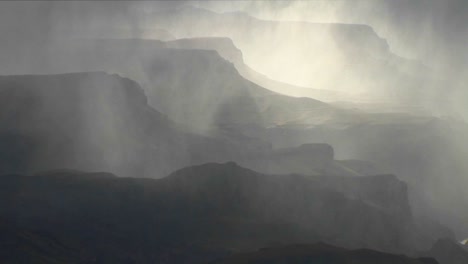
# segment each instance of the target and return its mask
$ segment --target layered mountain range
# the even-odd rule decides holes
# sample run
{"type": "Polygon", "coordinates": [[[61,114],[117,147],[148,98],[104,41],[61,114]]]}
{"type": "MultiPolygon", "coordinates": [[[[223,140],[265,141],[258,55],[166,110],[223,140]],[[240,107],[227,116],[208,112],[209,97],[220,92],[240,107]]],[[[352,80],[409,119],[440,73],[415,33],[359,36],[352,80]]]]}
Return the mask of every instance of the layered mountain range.
{"type": "Polygon", "coordinates": [[[15,254],[26,254],[24,258],[42,254],[44,258],[72,259],[81,263],[94,259],[111,263],[137,258],[137,262],[153,261],[163,256],[177,260],[190,258],[205,260],[224,254],[235,247],[237,251],[252,250],[269,243],[311,243],[321,241],[351,248],[365,247],[389,252],[413,254],[427,250],[437,238],[451,237],[451,233],[436,225],[427,225],[414,218],[410,208],[406,184],[391,175],[372,176],[373,164],[362,161],[337,161],[332,146],[324,144],[306,144],[301,146],[275,150],[270,148],[249,148],[220,136],[206,136],[190,133],[148,105],[144,93],[137,83],[128,79],[100,72],[51,75],[33,75],[1,77],[2,105],[1,134],[3,173],[30,173],[58,168],[80,169],[117,172],[124,176],[141,177],[161,177],[168,171],[195,163],[202,163],[212,160],[238,160],[241,165],[271,174],[267,175],[242,168],[233,163],[204,165],[182,169],[159,181],[140,179],[120,179],[105,173],[91,174],[68,170],[42,173],[31,176],[9,175],[4,178],[2,220],[15,227],[9,236],[16,244],[8,239],[4,242],[15,250],[4,253],[5,259],[14,258],[15,254]],[[124,251],[126,244],[105,249],[101,244],[84,246],[91,242],[106,244],[117,239],[114,235],[128,237],[150,230],[155,224],[161,227],[142,241],[138,238],[133,243],[147,246],[153,250],[156,246],[147,241],[153,239],[161,248],[154,253],[142,252],[136,257],[124,251]],[[101,235],[93,226],[104,222],[109,230],[101,235]],[[97,232],[92,238],[81,238],[82,229],[97,232]],[[122,198],[118,198],[121,188],[125,189],[122,198]],[[271,175],[292,172],[304,174],[271,175]],[[186,219],[201,218],[188,224],[186,219]],[[115,251],[120,251],[124,255],[114,256],[115,251]],[[110,219],[117,219],[115,225],[109,223],[110,219]],[[172,250],[185,252],[180,256],[172,250]],[[119,208],[115,216],[112,208],[119,208]],[[155,216],[148,217],[152,209],[155,216]],[[121,187],[113,188],[114,183],[121,187]]]}
{"type": "Polygon", "coordinates": [[[0,75],[0,176],[0,198],[1,261],[8,263],[208,263],[264,263],[272,260],[287,263],[327,260],[332,263],[416,263],[465,264],[468,252],[454,240],[466,232],[468,192],[462,187],[466,185],[467,124],[460,119],[435,117],[418,110],[428,99],[419,97],[425,80],[435,86],[425,88],[436,92],[440,83],[425,78],[430,70],[392,54],[385,40],[378,37],[370,26],[361,25],[325,24],[261,21],[239,13],[220,14],[193,8],[181,8],[153,18],[161,39],[125,39],[123,33],[110,31],[98,38],[57,38],[31,53],[19,50],[1,54],[0,75]],[[415,103],[404,111],[368,112],[351,107],[346,103],[332,104],[305,97],[292,97],[305,89],[300,82],[322,89],[309,90],[320,98],[352,98],[342,90],[359,85],[379,88],[368,98],[415,103]],[[294,64],[300,59],[311,62],[318,54],[322,60],[337,59],[339,74],[304,63],[294,64]],[[286,65],[295,65],[286,76],[299,80],[295,85],[270,79],[286,65]],[[329,86],[314,85],[313,78],[329,86]],[[241,29],[252,28],[248,36],[241,29]],[[191,23],[194,27],[182,27],[183,23],[191,23]],[[322,71],[329,72],[319,80],[322,71]]]}
{"type": "Polygon", "coordinates": [[[358,24],[337,24],[260,20],[241,12],[219,13],[192,7],[181,7],[165,13],[156,13],[151,18],[151,24],[169,31],[179,38],[218,37],[228,37],[242,50],[247,65],[270,78],[281,82],[309,88],[310,93],[305,89],[281,89],[285,94],[294,95],[301,91],[302,95],[320,99],[344,100],[364,103],[373,102],[409,105],[432,108],[433,104],[438,104],[438,94],[449,80],[445,80],[430,68],[418,62],[403,58],[391,52],[386,40],[378,36],[371,26],[358,24]],[[332,96],[326,92],[320,97],[320,90],[335,91],[332,96]]]}
{"type": "MultiPolygon", "coordinates": [[[[1,106],[0,131],[2,151],[0,163],[2,173],[24,173],[61,168],[78,169],[90,171],[108,171],[123,176],[137,175],[143,177],[160,178],[180,167],[212,161],[227,161],[234,160],[249,167],[268,173],[302,173],[312,175],[327,173],[339,175],[368,175],[369,171],[355,166],[353,161],[335,161],[332,146],[324,144],[307,144],[297,147],[273,150],[270,142],[261,137],[266,131],[259,118],[245,125],[234,122],[226,117],[236,115],[243,118],[255,105],[250,98],[251,109],[238,109],[236,105],[224,110],[226,116],[219,117],[227,123],[216,124],[215,132],[205,135],[192,133],[190,123],[175,123],[166,116],[150,107],[143,91],[137,83],[129,79],[100,72],[90,72],[53,75],[4,76],[0,78],[1,106]],[[249,125],[257,129],[247,130],[249,125]]],[[[188,112],[190,108],[180,109],[188,112]]],[[[367,167],[374,167],[369,163],[367,167]]]]}
{"type": "Polygon", "coordinates": [[[182,150],[183,134],[176,129],[175,125],[164,116],[147,105],[147,99],[138,84],[131,80],[112,75],[98,73],[83,73],[48,76],[13,76],[0,78],[1,108],[0,129],[2,152],[1,167],[2,173],[13,172],[32,172],[56,168],[83,169],[94,171],[110,171],[125,175],[131,175],[137,172],[142,175],[163,173],[168,173],[172,170],[187,163],[189,159],[188,152],[182,150]],[[175,160],[172,156],[180,157],[175,160]]]}
{"type": "Polygon", "coordinates": [[[229,252],[240,252],[246,250],[254,250],[270,243],[286,243],[323,241],[353,248],[363,247],[399,253],[403,252],[415,254],[418,246],[417,240],[423,241],[414,226],[407,198],[406,184],[389,175],[358,178],[351,178],[335,176],[265,175],[241,167],[234,163],[208,164],[181,169],[160,180],[129,178],[119,178],[107,173],[85,173],[71,170],[51,171],[30,176],[16,175],[0,176],[1,216],[2,224],[15,226],[3,240],[1,244],[8,245],[16,251],[11,252],[3,251],[2,255],[11,256],[20,252],[27,258],[37,254],[45,258],[69,258],[73,262],[120,263],[126,260],[141,263],[166,261],[170,263],[193,263],[197,260],[212,260],[229,252]]]}
{"type": "MultiPolygon", "coordinates": [[[[359,158],[354,154],[366,145],[356,144],[356,139],[349,136],[355,133],[347,133],[341,128],[356,127],[367,130],[366,126],[378,127],[374,124],[387,123],[386,127],[398,128],[399,124],[413,123],[417,126],[425,122],[430,122],[431,118],[422,118],[399,114],[365,114],[335,107],[311,99],[286,97],[268,91],[240,77],[235,68],[212,51],[198,50],[179,50],[167,49],[164,44],[156,41],[134,40],[103,40],[99,41],[77,40],[68,42],[62,42],[41,59],[31,61],[26,64],[19,60],[8,65],[5,71],[21,71],[43,73],[91,70],[107,70],[130,76],[142,83],[151,105],[172,119],[187,126],[190,130],[215,135],[223,135],[238,143],[244,134],[248,138],[260,138],[255,145],[267,147],[266,139],[270,138],[274,147],[288,147],[310,142],[330,142],[337,147],[338,157],[368,159],[368,155],[359,158]],[[330,127],[344,135],[344,139],[340,136],[336,141],[329,138],[336,133],[329,133],[330,127]],[[231,107],[239,103],[242,107],[231,107]],[[199,71],[196,75],[192,69],[199,71]],[[326,126],[315,126],[323,123],[326,126]],[[201,62],[204,66],[199,68],[201,62]],[[187,96],[181,95],[188,92],[187,96]]],[[[379,133],[374,138],[379,142],[387,142],[384,135],[379,133]]],[[[253,146],[252,140],[248,140],[247,147],[253,146]]],[[[402,173],[398,173],[412,177],[413,173],[402,173]]],[[[384,171],[393,171],[393,166],[384,171]]],[[[408,134],[413,130],[403,130],[408,134]]],[[[373,148],[376,152],[381,148],[373,148]]],[[[356,133],[360,136],[366,134],[356,133]]]]}

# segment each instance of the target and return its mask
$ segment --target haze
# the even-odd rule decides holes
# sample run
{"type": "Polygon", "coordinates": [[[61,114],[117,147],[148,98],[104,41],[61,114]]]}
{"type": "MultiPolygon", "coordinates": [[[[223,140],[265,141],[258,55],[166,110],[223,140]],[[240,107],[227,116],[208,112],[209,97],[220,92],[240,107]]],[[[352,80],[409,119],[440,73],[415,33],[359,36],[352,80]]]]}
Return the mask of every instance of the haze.
{"type": "MultiPolygon", "coordinates": [[[[320,252],[356,260],[375,250],[407,258],[397,263],[435,263],[421,257],[432,257],[441,264],[466,264],[468,228],[468,86],[468,3],[463,0],[335,0],[304,1],[0,1],[0,231],[5,230],[5,242],[0,241],[0,262],[17,263],[20,255],[24,260],[51,259],[59,263],[89,263],[90,258],[102,263],[229,263],[248,257],[270,257],[271,245],[284,255],[320,252]],[[366,247],[370,252],[352,251],[366,247]]],[[[380,262],[389,257],[376,254],[380,262]]]]}

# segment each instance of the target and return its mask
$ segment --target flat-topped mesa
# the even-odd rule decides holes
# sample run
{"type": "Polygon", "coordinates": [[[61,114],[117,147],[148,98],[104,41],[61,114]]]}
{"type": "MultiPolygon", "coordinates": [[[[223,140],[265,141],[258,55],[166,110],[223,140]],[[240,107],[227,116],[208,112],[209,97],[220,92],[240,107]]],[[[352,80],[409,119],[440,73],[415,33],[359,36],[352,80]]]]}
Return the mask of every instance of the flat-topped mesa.
{"type": "Polygon", "coordinates": [[[371,26],[363,24],[325,23],[318,23],[299,21],[280,21],[257,19],[244,12],[232,12],[218,13],[200,8],[192,7],[176,8],[170,12],[170,18],[168,14],[158,14],[161,16],[154,16],[156,21],[177,33],[178,36],[196,38],[200,36],[213,37],[227,37],[232,39],[237,43],[248,47],[249,44],[245,43],[244,34],[246,27],[252,32],[257,33],[257,38],[266,38],[273,41],[278,36],[283,36],[282,40],[287,41],[291,37],[297,37],[297,32],[306,39],[319,42],[333,41],[339,48],[347,51],[347,55],[358,55],[352,52],[357,52],[360,54],[371,54],[379,58],[385,57],[391,54],[387,41],[379,36],[371,26]],[[170,23],[171,20],[180,20],[184,23],[192,25],[191,27],[177,27],[175,23],[170,23]],[[226,24],[234,24],[226,31],[226,24]]]}
{"type": "MultiPolygon", "coordinates": [[[[371,26],[363,24],[317,23],[298,21],[277,21],[257,19],[244,13],[217,13],[206,10],[192,8],[175,10],[167,13],[158,13],[153,16],[154,23],[170,30],[180,38],[215,37],[229,37],[242,51],[244,60],[252,69],[245,67],[238,67],[240,72],[251,80],[277,91],[294,96],[307,96],[331,102],[338,100],[365,102],[403,102],[414,105],[413,91],[416,86],[426,87],[421,80],[422,75],[428,77],[427,68],[413,61],[400,57],[392,52],[387,41],[378,34],[371,26]],[[307,91],[306,87],[335,92],[323,94],[319,91],[307,91]],[[288,65],[294,65],[294,70],[290,69],[288,65]],[[269,78],[276,80],[272,82],[269,78]]],[[[418,101],[418,105],[428,98],[421,92],[417,92],[422,96],[418,101]]],[[[440,86],[435,82],[430,86],[440,86]]]]}
{"type": "Polygon", "coordinates": [[[380,37],[371,26],[362,24],[330,24],[330,31],[334,39],[341,50],[347,52],[346,55],[355,58],[361,55],[369,54],[377,58],[384,58],[392,55],[388,43],[386,39],[380,37]]]}
{"type": "Polygon", "coordinates": [[[368,247],[395,252],[402,252],[403,248],[411,248],[416,232],[413,228],[412,216],[407,198],[406,185],[393,176],[382,176],[357,178],[333,176],[267,175],[243,168],[234,163],[225,164],[207,164],[185,168],[175,172],[162,180],[171,191],[181,196],[185,200],[200,203],[206,203],[209,210],[221,210],[232,217],[237,214],[241,214],[267,221],[285,221],[293,224],[298,228],[314,230],[315,236],[334,237],[331,242],[350,247],[368,247]],[[399,241],[396,245],[392,241],[399,241]]]}
{"type": "MultiPolygon", "coordinates": [[[[7,218],[27,214],[28,218],[23,223],[27,228],[30,223],[46,232],[58,228],[44,220],[46,215],[58,215],[54,220],[86,231],[89,227],[89,221],[79,221],[91,215],[96,223],[110,220],[125,238],[127,223],[135,223],[130,230],[148,232],[151,241],[207,241],[226,247],[234,246],[251,250],[274,241],[303,241],[308,242],[321,241],[351,248],[369,248],[392,252],[410,252],[414,250],[417,231],[413,229],[410,216],[404,217],[405,211],[386,210],[394,205],[379,202],[379,198],[365,193],[378,193],[383,188],[364,184],[361,189],[354,186],[363,184],[362,179],[330,176],[334,181],[326,181],[325,177],[316,177],[296,175],[267,175],[243,168],[232,162],[221,164],[213,163],[183,168],[160,180],[120,178],[107,174],[91,174],[75,172],[60,172],[44,173],[34,176],[0,176],[1,214],[7,218]],[[180,228],[185,229],[183,237],[175,235],[180,228]],[[255,237],[245,235],[251,232],[255,232],[255,237]],[[353,190],[364,194],[359,197],[353,190]],[[214,222],[217,232],[212,231],[214,222]],[[166,237],[167,231],[174,235],[166,237]],[[20,190],[22,195],[17,195],[20,190]]],[[[97,229],[102,235],[101,239],[113,239],[106,230],[97,229]]],[[[74,235],[68,232],[65,226],[60,226],[66,234],[74,235]]]]}
{"type": "MultiPolygon", "coordinates": [[[[201,165],[187,167],[176,171],[163,179],[170,182],[175,181],[180,183],[184,182],[184,186],[190,183],[191,186],[198,186],[202,189],[209,189],[213,187],[204,181],[217,182],[216,189],[232,189],[233,185],[245,187],[248,190],[256,193],[255,188],[261,189],[262,182],[282,182],[290,184],[299,184],[308,185],[315,190],[332,190],[343,194],[348,198],[363,201],[369,205],[390,214],[398,214],[405,220],[409,220],[412,218],[411,211],[408,200],[407,186],[405,182],[401,181],[394,175],[384,175],[353,177],[326,175],[315,176],[299,175],[294,174],[290,175],[266,175],[240,166],[236,162],[221,163],[209,163],[201,165]]],[[[286,197],[279,193],[278,197],[286,197]]]]}
{"type": "Polygon", "coordinates": [[[190,38],[178,39],[170,41],[165,42],[168,48],[187,49],[193,49],[214,50],[218,52],[223,58],[237,65],[243,64],[243,55],[240,49],[237,48],[231,38],[225,37],[197,37],[195,38],[190,38]]]}
{"type": "Polygon", "coordinates": [[[165,174],[177,167],[173,164],[182,161],[187,154],[177,153],[181,159],[177,161],[167,158],[161,153],[179,152],[178,142],[180,134],[166,117],[148,106],[145,94],[137,83],[129,79],[101,72],[87,72],[51,75],[0,76],[0,146],[7,150],[8,156],[0,156],[1,172],[31,172],[62,168],[97,171],[108,171],[122,175],[144,175],[151,172],[153,177],[160,173],[165,174]],[[153,166],[145,160],[151,156],[153,166]]]}
{"type": "Polygon", "coordinates": [[[128,104],[143,105],[147,105],[147,99],[143,90],[137,82],[128,78],[122,77],[116,74],[111,74],[101,71],[94,72],[85,72],[67,73],[51,75],[20,75],[0,76],[1,85],[0,90],[5,96],[15,93],[19,96],[21,94],[25,95],[33,93],[38,96],[41,96],[44,100],[64,98],[63,100],[73,99],[77,100],[81,99],[86,100],[91,100],[91,98],[81,98],[80,93],[92,93],[99,98],[99,94],[109,90],[119,94],[119,98],[112,99],[128,100],[128,104]],[[68,98],[64,95],[70,95],[68,98]]]}
{"type": "MultiPolygon", "coordinates": [[[[309,186],[315,190],[326,190],[339,192],[349,199],[360,201],[376,209],[399,219],[403,222],[410,223],[412,220],[412,214],[408,198],[408,189],[406,183],[399,180],[396,176],[388,174],[383,175],[356,177],[348,177],[328,175],[314,176],[302,176],[298,175],[284,176],[268,176],[242,167],[233,162],[223,164],[211,163],[198,166],[184,168],[175,172],[166,178],[169,181],[185,182],[182,186],[196,186],[198,190],[211,188],[210,186],[216,182],[216,186],[211,186],[224,195],[229,195],[230,190],[241,190],[243,194],[249,196],[257,193],[255,189],[259,190],[263,189],[262,185],[275,179],[282,182],[286,185],[292,184],[293,185],[300,184],[304,186],[309,186]]],[[[278,197],[288,197],[292,194],[286,194],[281,191],[277,193],[278,197]]],[[[329,149],[326,145],[317,144],[317,147],[321,147],[329,149]]],[[[290,187],[293,189],[297,187],[290,187]]]]}
{"type": "MultiPolygon", "coordinates": [[[[150,105],[176,122],[183,124],[190,129],[202,133],[220,124],[231,123],[240,131],[248,136],[259,138],[258,129],[251,127],[257,126],[285,124],[297,121],[313,124],[327,120],[333,115],[343,114],[341,110],[316,100],[284,96],[270,91],[243,78],[234,65],[222,57],[218,51],[207,49],[179,49],[167,48],[166,42],[138,39],[106,39],[92,40],[81,39],[64,43],[52,43],[52,47],[42,56],[32,53],[33,57],[15,60],[7,67],[18,71],[46,73],[74,72],[94,70],[104,70],[121,74],[139,82],[145,90],[150,105]]],[[[213,47],[224,46],[231,46],[232,42],[228,39],[222,38],[207,39],[201,38],[199,43],[213,43],[213,47]]],[[[192,40],[182,40],[183,46],[192,44],[192,40]]],[[[15,54],[21,58],[25,54],[15,54]]],[[[267,136],[262,132],[260,136],[267,136]]]]}
{"type": "Polygon", "coordinates": [[[181,245],[190,244],[196,246],[216,245],[222,248],[237,248],[251,251],[275,241],[286,243],[312,243],[321,241],[348,248],[367,248],[398,253],[411,252],[416,242],[412,240],[416,232],[409,223],[396,212],[391,212],[371,204],[373,197],[351,197],[341,190],[356,184],[360,184],[362,179],[337,177],[335,182],[343,185],[323,183],[323,178],[297,175],[265,175],[243,168],[232,162],[221,164],[213,163],[183,168],[162,179],[121,178],[105,173],[81,173],[77,171],[55,171],[32,176],[12,175],[0,176],[0,218],[15,223],[19,230],[34,230],[40,234],[47,234],[59,244],[65,241],[73,245],[80,245],[79,250],[92,256],[98,253],[115,260],[130,259],[138,250],[140,263],[152,263],[172,250],[171,245],[181,245]],[[102,244],[109,245],[109,250],[95,251],[102,244]],[[118,243],[113,243],[117,237],[126,237],[118,243]],[[88,243],[77,243],[87,238],[88,243]],[[137,249],[135,245],[147,245],[137,249]]]}

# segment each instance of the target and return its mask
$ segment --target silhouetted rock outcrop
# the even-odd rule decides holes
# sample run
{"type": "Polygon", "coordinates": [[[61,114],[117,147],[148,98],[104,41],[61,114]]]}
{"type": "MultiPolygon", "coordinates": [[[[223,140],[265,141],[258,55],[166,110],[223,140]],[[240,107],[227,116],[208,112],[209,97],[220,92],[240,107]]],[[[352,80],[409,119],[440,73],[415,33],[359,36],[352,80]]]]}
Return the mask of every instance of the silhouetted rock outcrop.
{"type": "MultiPolygon", "coordinates": [[[[260,87],[241,86],[247,83],[232,68],[230,73],[225,72],[225,79],[236,78],[240,86],[230,92],[227,88],[224,95],[214,92],[213,82],[205,88],[198,86],[192,90],[192,97],[186,97],[188,92],[185,81],[164,92],[151,91],[153,100],[157,99],[163,109],[180,122],[189,117],[190,123],[175,124],[163,115],[149,106],[144,92],[136,82],[120,76],[97,72],[49,75],[0,76],[1,107],[0,120],[0,146],[3,150],[0,154],[1,172],[29,172],[62,168],[97,171],[108,171],[125,176],[136,175],[159,178],[180,167],[212,161],[221,162],[234,160],[265,173],[285,173],[322,174],[333,167],[333,150],[331,146],[318,144],[273,151],[265,135],[261,114],[257,108],[256,99],[245,91],[251,88],[269,94],[260,87]],[[212,127],[211,137],[188,134],[195,126],[210,127],[210,123],[212,127]],[[202,100],[214,100],[212,96],[223,98],[224,103],[207,105],[202,100]],[[205,99],[199,93],[204,90],[207,95],[205,99]],[[238,96],[233,95],[243,91],[247,94],[238,96]]],[[[175,78],[190,68],[181,66],[194,51],[182,52],[161,51],[160,58],[175,58],[172,63],[181,64],[171,70],[170,78],[175,78]]],[[[219,62],[227,64],[215,54],[213,67],[219,62]]],[[[168,86],[171,82],[163,82],[167,76],[156,79],[168,86]]],[[[201,53],[199,59],[214,57],[201,53]]],[[[343,174],[348,174],[342,170],[334,170],[343,174]]],[[[171,66],[161,63],[166,68],[171,66]]],[[[208,76],[209,71],[203,74],[208,76]]]]}
{"type": "Polygon", "coordinates": [[[189,164],[190,158],[187,146],[181,146],[187,137],[176,128],[174,124],[161,114],[148,106],[145,94],[137,83],[129,79],[100,72],[41,76],[0,76],[0,169],[1,173],[12,172],[28,172],[64,168],[96,171],[109,171],[123,175],[138,175],[155,177],[166,174],[179,167],[189,164]]]}
{"type": "Polygon", "coordinates": [[[254,252],[236,254],[226,258],[212,262],[214,264],[241,264],[245,263],[254,264],[265,264],[269,263],[286,264],[326,263],[329,264],[349,264],[353,263],[368,264],[373,264],[377,263],[382,264],[438,264],[436,260],[429,258],[411,258],[401,255],[394,255],[386,253],[364,249],[354,250],[348,250],[319,243],[320,244],[302,245],[292,245],[264,248],[254,252]]]}
{"type": "MultiPolygon", "coordinates": [[[[335,146],[336,157],[367,160],[407,181],[415,191],[412,200],[425,215],[437,215],[442,224],[461,229],[468,218],[464,209],[466,202],[463,190],[451,191],[466,185],[462,175],[467,171],[466,164],[463,160],[467,150],[458,142],[463,142],[467,129],[455,122],[432,122],[430,118],[423,118],[394,114],[365,114],[336,108],[312,99],[287,97],[270,92],[243,79],[232,65],[214,51],[200,50],[168,49],[164,42],[139,40],[74,40],[62,44],[51,44],[49,51],[36,58],[26,58],[17,53],[9,64],[1,65],[3,71],[41,72],[45,73],[69,71],[100,70],[123,73],[141,83],[147,93],[149,104],[174,120],[185,125],[187,129],[217,137],[220,142],[229,142],[225,145],[213,144],[205,151],[191,156],[195,163],[234,160],[246,166],[270,173],[268,166],[264,165],[254,167],[242,162],[239,157],[268,156],[271,148],[289,148],[312,142],[323,142],[335,146]],[[430,194],[443,191],[445,195],[437,195],[434,200],[430,194]],[[232,154],[226,155],[216,155],[227,150],[232,154]],[[246,150],[251,154],[246,156],[240,149],[246,150]],[[239,149],[232,150],[237,145],[239,149]]],[[[7,144],[14,144],[19,147],[3,158],[16,167],[21,167],[19,156],[29,155],[31,143],[17,135],[5,134],[7,144]]],[[[296,168],[289,171],[310,174],[320,174],[324,170],[311,167],[296,168]]],[[[190,146],[207,146],[201,139],[190,146]]],[[[351,168],[350,174],[369,174],[357,172],[351,168]]],[[[342,174],[341,170],[332,174],[342,174]]]]}
{"type": "Polygon", "coordinates": [[[244,65],[243,56],[241,50],[237,48],[231,39],[227,37],[218,37],[220,38],[212,37],[208,37],[206,38],[197,38],[177,39],[170,41],[166,41],[165,44],[168,48],[179,49],[188,49],[213,50],[218,52],[221,57],[232,63],[236,66],[244,65]]]}
{"type": "Polygon", "coordinates": [[[234,163],[208,164],[184,168],[163,179],[118,178],[107,173],[82,173],[75,171],[59,171],[37,174],[32,176],[8,175],[0,176],[0,218],[14,225],[19,230],[31,230],[55,241],[56,245],[62,245],[72,252],[78,252],[82,256],[99,256],[100,263],[115,263],[127,258],[140,263],[157,262],[165,257],[172,260],[185,259],[213,260],[229,251],[253,250],[275,242],[288,243],[310,243],[322,241],[352,248],[370,248],[393,252],[414,252],[418,235],[413,229],[412,217],[407,202],[405,185],[394,177],[381,176],[358,178],[323,176],[280,175],[274,176],[261,174],[238,166],[234,163]]]}
{"type": "MultiPolygon", "coordinates": [[[[337,119],[327,124],[316,126],[285,125],[280,127],[271,127],[268,131],[274,148],[295,146],[308,142],[326,142],[334,146],[335,154],[338,158],[351,157],[371,162],[386,171],[393,173],[410,185],[412,195],[411,199],[416,215],[423,217],[422,221],[429,216],[441,224],[450,228],[455,232],[464,232],[468,217],[465,209],[468,198],[462,186],[466,186],[467,180],[464,176],[468,170],[465,160],[468,149],[468,145],[464,144],[468,130],[467,124],[459,120],[419,116],[388,114],[366,114],[351,123],[341,121],[337,119]]],[[[432,224],[437,229],[426,233],[435,235],[434,239],[440,238],[440,234],[445,233],[444,237],[451,236],[446,232],[432,224]]]]}

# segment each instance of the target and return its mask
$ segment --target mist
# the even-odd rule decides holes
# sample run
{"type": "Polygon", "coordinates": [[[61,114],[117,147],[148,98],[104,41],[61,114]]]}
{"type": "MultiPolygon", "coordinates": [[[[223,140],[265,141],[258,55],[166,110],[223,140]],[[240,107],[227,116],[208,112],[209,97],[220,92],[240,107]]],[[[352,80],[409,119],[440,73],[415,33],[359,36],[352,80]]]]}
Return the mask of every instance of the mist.
{"type": "MultiPolygon", "coordinates": [[[[460,2],[441,3],[433,1],[400,1],[396,2],[382,1],[298,1],[294,2],[278,1],[273,3],[240,1],[233,3],[199,3],[200,6],[207,6],[218,12],[227,12],[233,15],[249,14],[260,19],[274,21],[299,21],[295,26],[285,23],[271,25],[270,32],[263,30],[253,38],[245,40],[235,33],[228,33],[244,52],[246,63],[267,76],[288,83],[311,88],[346,91],[348,95],[347,100],[369,102],[388,102],[394,100],[396,104],[419,105],[436,115],[452,115],[464,118],[466,112],[458,99],[465,89],[462,83],[466,80],[466,57],[462,49],[466,41],[466,29],[462,26],[466,20],[463,15],[466,5],[460,2]],[[350,35],[343,34],[340,30],[346,31],[354,27],[361,32],[350,35]],[[339,29],[327,28],[324,24],[332,23],[339,29]],[[267,39],[261,41],[262,33],[270,35],[267,39]],[[314,23],[311,25],[303,25],[304,21],[314,23]],[[270,44],[275,51],[267,50],[270,44]],[[396,88],[404,90],[395,93],[396,88]],[[443,95],[444,101],[440,101],[443,95]]],[[[212,27],[205,33],[201,28],[193,27],[180,34],[220,34],[212,27]]],[[[232,27],[242,27],[241,23],[224,22],[231,28],[225,32],[232,32],[232,27]]],[[[250,21],[247,26],[252,31],[257,23],[250,21]]],[[[248,32],[248,29],[239,29],[240,32],[248,32]]],[[[327,98],[326,101],[341,100],[327,98]]]]}
{"type": "MultiPolygon", "coordinates": [[[[6,177],[5,186],[16,186],[14,191],[0,189],[8,199],[4,208],[13,208],[24,181],[27,207],[2,211],[0,216],[15,223],[19,229],[43,231],[52,237],[75,236],[68,227],[73,221],[60,212],[81,199],[91,202],[70,214],[94,215],[87,210],[109,210],[115,221],[98,213],[95,220],[123,236],[149,232],[145,241],[133,240],[150,248],[158,247],[160,255],[126,255],[127,244],[112,245],[108,251],[123,250],[116,263],[127,257],[139,263],[164,259],[164,255],[189,259],[191,250],[210,261],[217,256],[246,252],[270,245],[323,242],[348,249],[365,248],[415,257],[430,256],[445,264],[456,264],[439,249],[468,237],[468,193],[464,187],[468,184],[468,129],[467,82],[468,4],[463,1],[386,0],[318,1],[80,1],[0,2],[0,174],[19,175],[18,181],[6,177]],[[62,187],[74,190],[61,207],[28,211],[36,206],[34,198],[38,191],[55,192],[62,187]],[[59,215],[68,222],[57,229],[42,221],[50,215],[59,215]],[[183,233],[183,216],[196,219],[183,233]],[[337,216],[352,219],[349,231],[337,216]],[[91,195],[94,191],[106,193],[106,201],[91,195]],[[284,232],[277,236],[269,234],[283,224],[284,232]],[[128,213],[130,220],[116,211],[119,205],[128,213]],[[172,245],[188,255],[174,256],[172,245]],[[110,180],[99,173],[115,174],[117,179],[110,180]],[[259,235],[242,246],[249,238],[242,233],[259,235]],[[38,183],[23,175],[39,175],[38,183]],[[205,250],[188,248],[192,242],[205,250]],[[206,239],[197,232],[199,228],[208,234],[206,239]],[[116,201],[111,199],[113,192],[118,193],[116,201]],[[152,230],[152,221],[161,225],[152,230]],[[215,227],[211,221],[223,223],[215,227]]],[[[99,229],[102,243],[119,240],[99,229]]],[[[105,252],[87,248],[89,255],[105,252]]],[[[111,264],[113,256],[104,254],[111,264]]]]}

